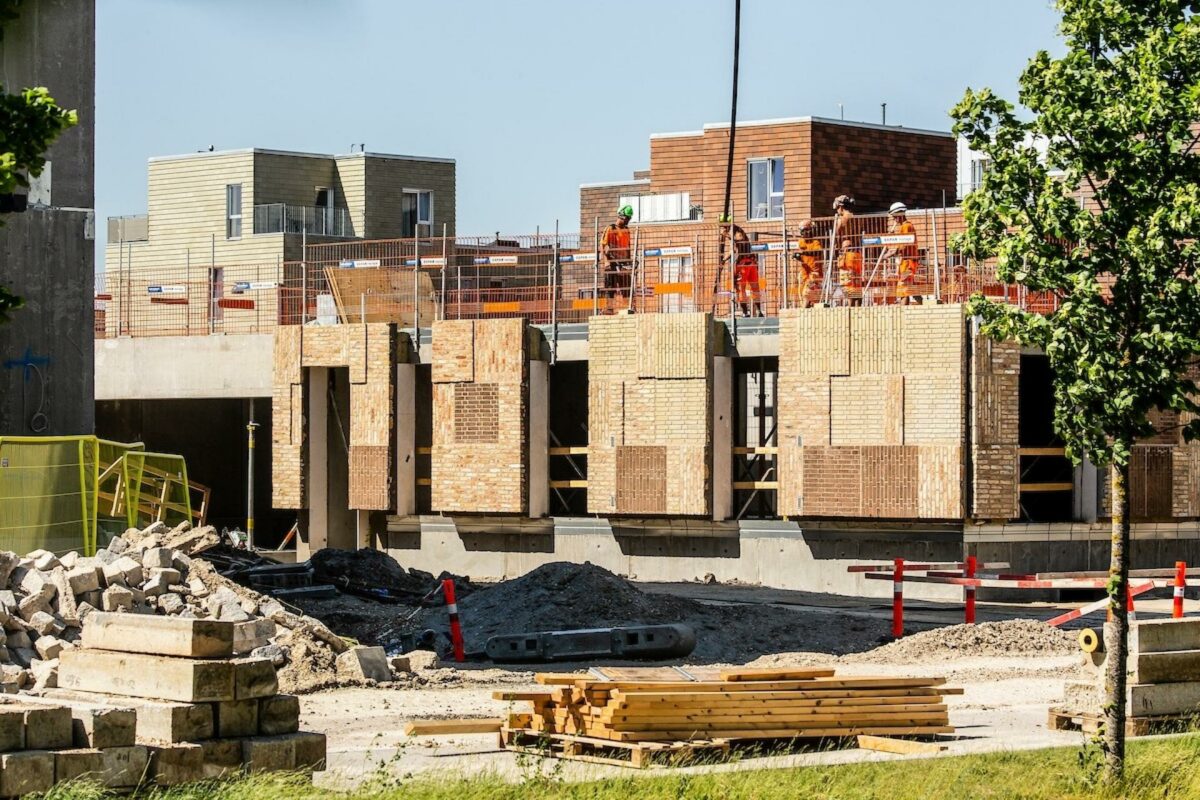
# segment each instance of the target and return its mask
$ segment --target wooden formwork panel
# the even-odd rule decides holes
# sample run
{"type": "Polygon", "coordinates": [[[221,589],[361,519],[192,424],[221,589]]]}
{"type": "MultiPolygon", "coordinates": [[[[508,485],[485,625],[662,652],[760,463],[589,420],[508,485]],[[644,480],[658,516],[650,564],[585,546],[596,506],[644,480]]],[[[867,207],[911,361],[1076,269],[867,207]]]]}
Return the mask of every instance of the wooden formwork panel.
{"type": "Polygon", "coordinates": [[[622,446],[617,448],[616,459],[616,504],[618,513],[629,514],[667,514],[667,448],[656,446],[622,446]]]}
{"type": "Polygon", "coordinates": [[[349,445],[386,446],[391,439],[394,408],[393,393],[393,383],[381,381],[350,385],[350,422],[349,445]]]}
{"type": "Polygon", "coordinates": [[[432,352],[431,375],[432,383],[469,382],[475,380],[474,363],[474,320],[438,320],[432,325],[432,352]]]}
{"type": "MultiPolygon", "coordinates": [[[[613,447],[624,444],[624,381],[594,381],[589,375],[588,396],[588,422],[589,444],[590,448],[603,447],[613,447]]],[[[592,473],[589,452],[589,480],[592,473]]]]}
{"type": "Polygon", "coordinates": [[[814,516],[862,516],[862,459],[860,447],[808,447],[804,448],[802,507],[799,513],[814,516]]]}
{"type": "Polygon", "coordinates": [[[850,374],[892,374],[901,372],[901,355],[904,338],[902,306],[893,305],[855,308],[851,311],[850,326],[850,374]]]}
{"type": "Polygon", "coordinates": [[[302,367],[349,367],[348,339],[345,326],[302,326],[302,367]]]}
{"type": "Polygon", "coordinates": [[[704,446],[691,445],[666,447],[667,483],[666,513],[682,515],[706,515],[711,512],[708,500],[709,470],[708,448],[704,446]]]}
{"type": "Polygon", "coordinates": [[[904,401],[904,443],[915,445],[953,445],[962,443],[965,425],[965,406],[966,394],[961,375],[954,373],[913,373],[905,376],[904,401]]]}
{"type": "Polygon", "coordinates": [[[917,448],[919,468],[918,517],[925,519],[958,519],[963,516],[962,481],[963,470],[962,455],[964,449],[960,446],[922,446],[917,448]]]}
{"type": "Polygon", "coordinates": [[[362,510],[389,510],[392,506],[392,498],[390,488],[391,465],[390,460],[390,448],[386,446],[351,445],[349,449],[348,504],[350,508],[362,510]]]}
{"type": "Polygon", "coordinates": [[[900,306],[903,323],[903,347],[901,353],[900,370],[906,373],[925,372],[962,372],[966,355],[966,319],[963,307],[959,304],[942,305],[900,306]]]}
{"type": "Polygon", "coordinates": [[[890,518],[912,518],[918,515],[918,455],[916,447],[890,446],[865,446],[861,448],[862,466],[862,488],[861,513],[867,517],[890,518]]]}
{"type": "Polygon", "coordinates": [[[481,383],[522,384],[526,382],[527,353],[526,322],[523,317],[475,321],[474,346],[474,380],[481,383]]]}
{"type": "Polygon", "coordinates": [[[275,328],[273,352],[273,385],[277,387],[284,385],[300,383],[302,379],[301,356],[301,347],[303,327],[294,325],[282,325],[275,328]]]}
{"type": "Polygon", "coordinates": [[[793,372],[798,375],[850,375],[850,307],[824,308],[791,309],[780,312],[780,327],[779,348],[780,370],[793,372]]]}
{"type": "Polygon", "coordinates": [[[390,267],[344,269],[332,267],[325,270],[339,314],[344,322],[355,324],[365,321],[371,323],[398,323],[407,326],[413,324],[417,303],[420,320],[434,320],[435,314],[434,290],[431,277],[426,272],[418,272],[414,275],[400,272],[390,267]]]}

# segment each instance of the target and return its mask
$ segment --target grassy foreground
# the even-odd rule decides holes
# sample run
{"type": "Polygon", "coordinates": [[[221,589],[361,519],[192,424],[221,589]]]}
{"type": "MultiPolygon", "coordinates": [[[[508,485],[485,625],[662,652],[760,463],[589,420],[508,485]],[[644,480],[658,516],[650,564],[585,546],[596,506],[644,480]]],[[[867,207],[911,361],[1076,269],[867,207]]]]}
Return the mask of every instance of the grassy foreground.
{"type": "MultiPolygon", "coordinates": [[[[1067,798],[1170,798],[1174,800],[1200,800],[1200,735],[1130,743],[1127,782],[1108,790],[1098,782],[1100,755],[1091,748],[1073,748],[835,766],[693,774],[649,771],[587,783],[569,783],[557,778],[553,762],[522,763],[524,780],[510,783],[495,777],[397,780],[383,777],[373,779],[351,794],[316,789],[303,777],[282,775],[253,777],[146,792],[139,796],[156,800],[299,800],[303,798],[377,798],[381,800],[447,800],[563,798],[602,800],[698,798],[704,800],[776,798],[886,798],[890,800],[996,798],[1062,799],[1067,798]]],[[[97,800],[112,796],[88,785],[58,786],[46,800],[97,800]]]]}

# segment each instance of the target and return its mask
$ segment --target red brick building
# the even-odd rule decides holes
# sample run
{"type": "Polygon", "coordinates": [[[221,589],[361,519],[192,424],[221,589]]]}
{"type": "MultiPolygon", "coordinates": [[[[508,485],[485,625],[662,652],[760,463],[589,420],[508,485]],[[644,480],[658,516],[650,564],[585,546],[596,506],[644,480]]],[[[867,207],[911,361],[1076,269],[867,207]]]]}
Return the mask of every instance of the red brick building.
{"type": "MultiPolygon", "coordinates": [[[[915,208],[931,208],[954,202],[957,173],[957,148],[952,133],[810,117],[739,122],[736,139],[732,189],[733,218],[739,222],[793,220],[830,215],[833,198],[845,193],[856,197],[859,212],[883,211],[896,200],[915,208]]],[[[728,123],[706,124],[701,130],[650,135],[650,169],[637,171],[630,181],[582,184],[580,188],[580,231],[591,231],[598,216],[602,227],[610,221],[622,198],[638,198],[636,222],[667,222],[694,219],[717,220],[723,202],[729,134],[728,123]]]]}

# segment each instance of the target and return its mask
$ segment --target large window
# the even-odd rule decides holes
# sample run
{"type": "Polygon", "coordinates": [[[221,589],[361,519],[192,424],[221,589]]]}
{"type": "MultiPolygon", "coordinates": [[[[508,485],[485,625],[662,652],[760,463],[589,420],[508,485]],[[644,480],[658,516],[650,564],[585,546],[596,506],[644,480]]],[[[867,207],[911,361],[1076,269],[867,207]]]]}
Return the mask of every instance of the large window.
{"type": "Polygon", "coordinates": [[[784,181],[784,158],[751,159],[748,163],[748,182],[747,219],[774,219],[783,217],[784,181]]]}
{"type": "Polygon", "coordinates": [[[413,237],[421,233],[425,235],[432,235],[433,218],[432,209],[432,192],[423,190],[409,190],[405,189],[402,198],[402,208],[401,233],[402,237],[413,237]],[[418,231],[418,225],[423,227],[418,231]]]}
{"type": "Polygon", "coordinates": [[[231,184],[226,186],[226,237],[230,239],[242,237],[242,184],[231,184]]]}

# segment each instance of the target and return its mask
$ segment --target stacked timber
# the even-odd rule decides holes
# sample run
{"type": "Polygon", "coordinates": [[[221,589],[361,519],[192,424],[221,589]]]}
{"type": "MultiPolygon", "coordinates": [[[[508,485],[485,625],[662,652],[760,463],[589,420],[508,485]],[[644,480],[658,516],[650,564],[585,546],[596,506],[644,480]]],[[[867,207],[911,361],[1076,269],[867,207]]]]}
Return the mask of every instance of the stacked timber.
{"type": "MultiPolygon", "coordinates": [[[[1127,696],[1127,735],[1134,736],[1189,725],[1200,712],[1200,618],[1139,621],[1130,626],[1127,696]]],[[[1105,658],[1100,631],[1084,630],[1080,639],[1089,663],[1095,667],[1093,680],[1066,682],[1063,705],[1050,709],[1049,726],[1053,729],[1081,729],[1086,732],[1097,732],[1103,719],[1105,658]]]]}
{"type": "Polygon", "coordinates": [[[728,670],[689,670],[670,676],[538,675],[538,681],[550,687],[536,692],[496,692],[496,699],[530,702],[531,712],[511,714],[500,734],[503,745],[517,750],[539,740],[557,742],[563,756],[581,755],[584,750],[633,749],[632,763],[659,752],[711,748],[725,749],[736,740],[784,740],[840,738],[862,735],[889,736],[925,736],[951,732],[944,696],[962,691],[945,687],[945,678],[838,677],[832,669],[728,670]]]}
{"type": "MultiPolygon", "coordinates": [[[[98,713],[103,709],[117,707],[131,710],[135,719],[135,739],[150,754],[146,775],[159,785],[173,785],[242,771],[315,770],[323,767],[327,748],[324,734],[299,732],[299,702],[295,696],[279,694],[275,668],[269,658],[235,658],[236,624],[217,620],[94,612],[85,619],[79,646],[60,653],[58,689],[48,690],[40,701],[98,713]]],[[[36,698],[18,697],[17,702],[34,702],[36,698]]]]}

